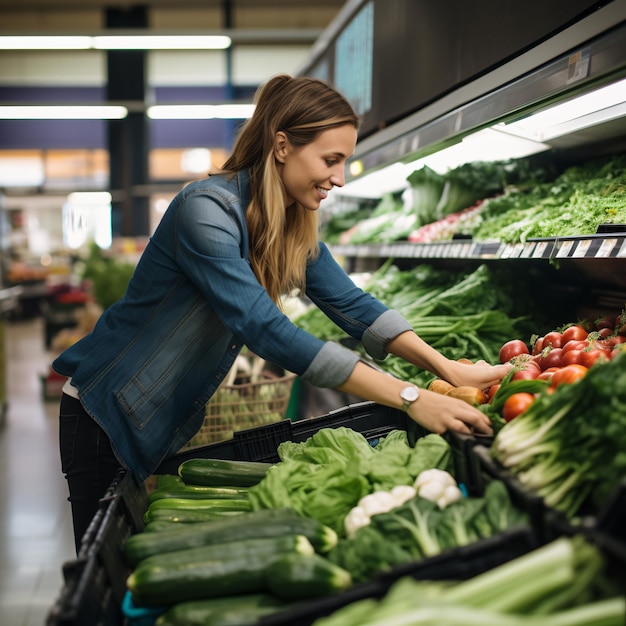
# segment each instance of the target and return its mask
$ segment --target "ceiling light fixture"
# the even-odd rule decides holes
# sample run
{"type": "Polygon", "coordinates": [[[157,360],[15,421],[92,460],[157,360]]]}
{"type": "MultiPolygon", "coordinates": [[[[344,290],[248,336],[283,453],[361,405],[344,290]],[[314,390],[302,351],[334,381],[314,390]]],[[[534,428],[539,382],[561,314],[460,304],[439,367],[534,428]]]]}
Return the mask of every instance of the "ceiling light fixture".
{"type": "Polygon", "coordinates": [[[36,36],[28,35],[20,36],[12,35],[0,36],[0,50],[85,50],[89,49],[106,50],[177,50],[218,50],[225,49],[231,46],[232,42],[231,37],[224,35],[195,35],[189,34],[181,35],[165,34],[159,35],[153,34],[147,35],[143,32],[97,35],[70,35],[36,36]]]}
{"type": "Polygon", "coordinates": [[[255,106],[254,104],[224,104],[220,105],[155,105],[148,108],[147,113],[148,117],[152,119],[246,119],[252,116],[255,106]]]}
{"type": "Polygon", "coordinates": [[[88,119],[124,119],[128,114],[128,110],[125,106],[113,105],[0,105],[0,119],[11,120],[40,120],[63,119],[67,120],[88,119]]]}

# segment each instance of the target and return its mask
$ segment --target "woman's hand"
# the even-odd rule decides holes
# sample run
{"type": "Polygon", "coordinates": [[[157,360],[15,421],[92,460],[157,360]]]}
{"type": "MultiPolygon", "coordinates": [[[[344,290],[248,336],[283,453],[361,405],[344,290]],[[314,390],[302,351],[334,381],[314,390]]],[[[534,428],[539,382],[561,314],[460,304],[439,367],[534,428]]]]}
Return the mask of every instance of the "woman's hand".
{"type": "Polygon", "coordinates": [[[513,367],[510,363],[492,366],[483,360],[470,364],[457,361],[448,360],[441,374],[443,379],[455,386],[468,385],[484,391],[488,390],[491,386],[500,382],[513,367]]]}
{"type": "Polygon", "coordinates": [[[488,435],[493,434],[489,418],[476,408],[461,400],[437,393],[428,391],[420,388],[420,397],[410,405],[407,413],[411,419],[433,432],[441,434],[448,430],[469,434],[478,433],[488,435]]]}

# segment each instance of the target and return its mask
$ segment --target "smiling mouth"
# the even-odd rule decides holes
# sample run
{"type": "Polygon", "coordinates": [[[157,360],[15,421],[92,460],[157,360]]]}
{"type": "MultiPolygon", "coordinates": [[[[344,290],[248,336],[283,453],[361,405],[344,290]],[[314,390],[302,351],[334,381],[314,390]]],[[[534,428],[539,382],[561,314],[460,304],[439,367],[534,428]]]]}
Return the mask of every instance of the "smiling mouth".
{"type": "Polygon", "coordinates": [[[325,199],[327,197],[330,190],[328,190],[318,186],[316,186],[316,188],[325,199]]]}

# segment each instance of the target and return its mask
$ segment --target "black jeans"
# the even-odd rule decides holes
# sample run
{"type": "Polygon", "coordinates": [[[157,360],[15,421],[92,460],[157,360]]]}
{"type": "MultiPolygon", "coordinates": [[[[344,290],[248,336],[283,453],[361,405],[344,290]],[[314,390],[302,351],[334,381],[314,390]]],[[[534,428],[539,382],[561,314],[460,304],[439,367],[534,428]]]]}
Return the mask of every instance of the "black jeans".
{"type": "Polygon", "coordinates": [[[69,489],[69,500],[71,504],[76,551],[78,555],[83,536],[97,512],[100,500],[122,467],[113,452],[107,435],[83,408],[79,400],[63,394],[60,405],[59,434],[61,465],[67,480],[69,489]]]}

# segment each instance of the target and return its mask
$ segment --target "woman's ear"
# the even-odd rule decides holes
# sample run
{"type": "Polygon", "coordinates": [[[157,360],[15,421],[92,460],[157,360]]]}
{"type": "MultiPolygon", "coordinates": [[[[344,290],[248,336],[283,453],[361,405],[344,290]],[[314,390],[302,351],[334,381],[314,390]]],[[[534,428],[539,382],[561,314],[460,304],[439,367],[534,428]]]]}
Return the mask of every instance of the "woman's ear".
{"type": "Polygon", "coordinates": [[[286,135],[283,131],[277,131],[275,135],[274,144],[274,154],[277,161],[283,164],[288,153],[289,147],[289,143],[288,139],[286,135]]]}

